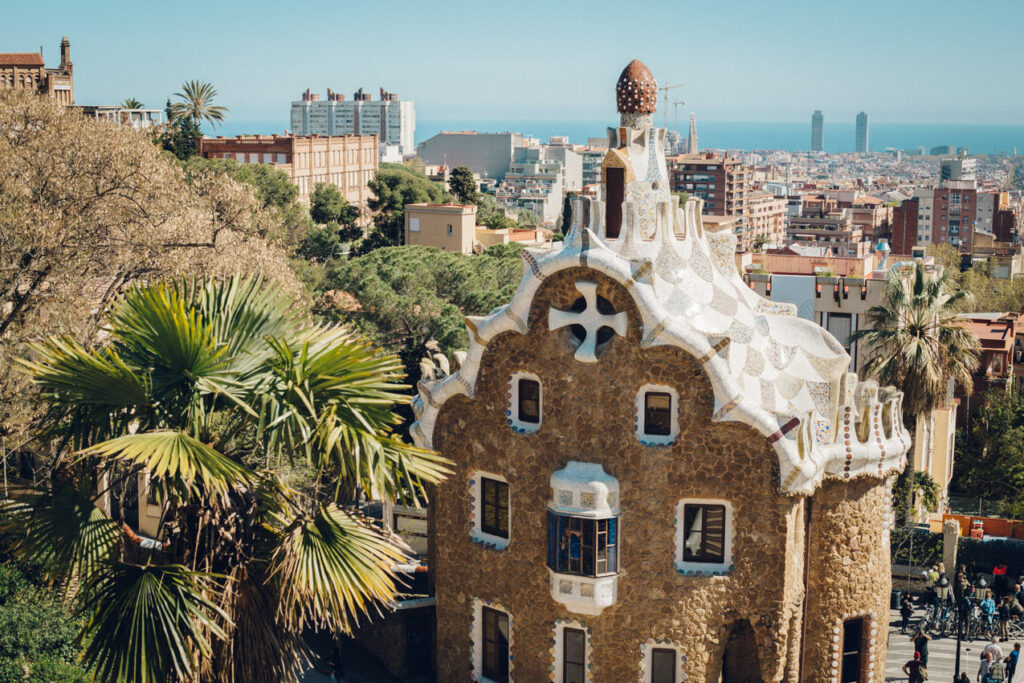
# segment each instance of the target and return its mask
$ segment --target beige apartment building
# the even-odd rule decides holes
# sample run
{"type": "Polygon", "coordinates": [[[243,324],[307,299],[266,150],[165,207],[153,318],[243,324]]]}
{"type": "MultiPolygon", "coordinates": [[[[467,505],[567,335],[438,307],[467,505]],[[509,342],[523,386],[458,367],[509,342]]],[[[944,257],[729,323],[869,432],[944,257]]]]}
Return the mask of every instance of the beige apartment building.
{"type": "Polygon", "coordinates": [[[472,254],[476,236],[476,225],[477,205],[415,203],[405,205],[405,244],[436,247],[448,251],[472,254]]]}
{"type": "Polygon", "coordinates": [[[752,251],[759,242],[770,245],[781,245],[785,242],[786,232],[787,200],[782,198],[777,198],[771,193],[764,191],[755,191],[749,195],[747,205],[747,229],[741,234],[737,235],[738,241],[738,250],[743,251],[752,251]]]}
{"type": "Polygon", "coordinates": [[[199,155],[204,158],[232,159],[239,163],[268,164],[287,173],[299,190],[299,199],[307,200],[317,184],[325,183],[337,186],[349,203],[360,207],[365,213],[370,192],[368,185],[375,175],[378,167],[378,145],[376,135],[317,136],[279,135],[245,135],[232,138],[201,138],[199,146],[199,155]]]}

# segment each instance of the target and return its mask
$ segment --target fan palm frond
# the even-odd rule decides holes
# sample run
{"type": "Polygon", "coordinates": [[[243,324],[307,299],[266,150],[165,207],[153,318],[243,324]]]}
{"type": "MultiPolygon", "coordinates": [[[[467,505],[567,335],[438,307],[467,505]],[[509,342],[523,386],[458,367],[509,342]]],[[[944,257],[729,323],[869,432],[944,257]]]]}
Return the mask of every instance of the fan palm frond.
{"type": "Polygon", "coordinates": [[[82,451],[81,457],[99,456],[121,460],[142,466],[154,476],[172,482],[172,487],[193,494],[200,490],[222,497],[235,487],[251,487],[256,479],[251,470],[187,434],[176,431],[154,431],[127,435],[96,444],[82,451]]]}
{"type": "Polygon", "coordinates": [[[212,575],[194,572],[180,565],[158,565],[142,567],[118,563],[111,564],[87,585],[84,609],[90,617],[86,629],[90,636],[84,655],[86,665],[94,669],[98,680],[111,682],[164,683],[173,675],[180,681],[194,675],[199,660],[212,652],[209,636],[223,638],[225,634],[219,623],[228,620],[227,616],[209,597],[218,591],[212,575]]]}
{"type": "Polygon", "coordinates": [[[278,547],[273,557],[271,573],[281,593],[279,615],[282,622],[293,628],[321,626],[350,633],[361,615],[376,605],[378,609],[394,600],[396,595],[396,577],[393,565],[406,559],[405,553],[363,520],[333,505],[327,505],[310,518],[299,518],[283,529],[278,547]]]}

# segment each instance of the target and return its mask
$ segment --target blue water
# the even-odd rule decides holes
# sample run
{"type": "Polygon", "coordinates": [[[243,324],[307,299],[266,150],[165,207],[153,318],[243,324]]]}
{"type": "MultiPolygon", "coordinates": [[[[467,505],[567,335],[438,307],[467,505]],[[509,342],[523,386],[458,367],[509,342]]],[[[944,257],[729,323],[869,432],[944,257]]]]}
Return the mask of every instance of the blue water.
{"type": "MultiPolygon", "coordinates": [[[[872,122],[869,129],[869,144],[872,151],[883,151],[889,148],[903,149],[930,148],[941,145],[966,146],[970,152],[982,154],[1011,153],[1016,146],[1018,153],[1024,154],[1024,125],[966,124],[927,124],[872,122]]],[[[698,136],[701,149],[745,149],[802,151],[810,148],[810,119],[804,122],[768,122],[698,121],[698,136]]],[[[420,142],[443,130],[475,130],[479,132],[513,131],[546,140],[555,135],[568,135],[572,143],[585,144],[589,137],[606,137],[606,127],[618,123],[613,119],[601,121],[563,120],[421,119],[417,120],[416,141],[420,142]]],[[[215,134],[228,135],[283,132],[289,122],[283,117],[279,120],[228,120],[215,134]]],[[[855,122],[830,122],[825,120],[825,151],[836,153],[854,151],[855,122]]],[[[687,122],[680,120],[680,131],[685,138],[687,122]]]]}

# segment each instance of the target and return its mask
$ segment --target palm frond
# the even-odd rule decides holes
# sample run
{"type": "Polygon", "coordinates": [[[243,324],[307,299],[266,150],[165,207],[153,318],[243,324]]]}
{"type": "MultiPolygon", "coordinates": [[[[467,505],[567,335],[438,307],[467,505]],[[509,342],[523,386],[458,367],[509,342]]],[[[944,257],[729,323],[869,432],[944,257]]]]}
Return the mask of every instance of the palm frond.
{"type": "Polygon", "coordinates": [[[157,431],[126,435],[97,444],[81,451],[80,456],[99,456],[121,460],[142,466],[154,476],[163,478],[172,483],[173,487],[189,493],[202,489],[214,495],[224,497],[232,489],[238,487],[251,487],[256,477],[251,470],[187,434],[176,431],[157,431]]]}
{"type": "Polygon", "coordinates": [[[201,658],[210,656],[210,636],[222,638],[226,635],[219,622],[228,621],[228,616],[208,597],[218,592],[213,575],[193,572],[180,565],[136,566],[113,562],[87,584],[84,610],[90,617],[82,635],[89,637],[84,656],[85,664],[96,671],[97,680],[114,682],[161,683],[171,679],[184,680],[193,675],[201,658]]]}
{"type": "Polygon", "coordinates": [[[95,506],[89,494],[71,485],[58,485],[47,491],[30,491],[18,494],[0,508],[0,532],[15,539],[12,551],[23,560],[40,566],[47,580],[69,587],[75,582],[86,581],[92,576],[100,564],[110,559],[121,536],[120,526],[95,506]]]}
{"type": "Polygon", "coordinates": [[[282,530],[279,545],[273,556],[271,573],[281,593],[279,614],[282,622],[293,628],[319,626],[350,633],[361,616],[375,605],[379,608],[396,599],[396,577],[393,565],[406,559],[404,552],[386,539],[365,521],[333,505],[329,505],[320,509],[312,518],[296,520],[282,530]]]}

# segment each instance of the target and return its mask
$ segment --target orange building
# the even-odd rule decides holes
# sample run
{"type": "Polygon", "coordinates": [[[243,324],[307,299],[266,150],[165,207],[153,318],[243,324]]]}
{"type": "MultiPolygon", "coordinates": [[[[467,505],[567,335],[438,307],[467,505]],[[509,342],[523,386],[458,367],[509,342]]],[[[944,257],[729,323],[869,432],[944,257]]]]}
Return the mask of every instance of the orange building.
{"type": "Polygon", "coordinates": [[[370,192],[368,185],[375,175],[378,167],[378,145],[376,136],[345,135],[341,136],[255,135],[230,138],[201,138],[199,146],[199,155],[204,158],[217,158],[232,159],[240,163],[252,163],[269,164],[287,173],[298,188],[300,199],[308,199],[318,183],[325,183],[337,186],[349,203],[366,210],[370,192]]]}
{"type": "Polygon", "coordinates": [[[68,38],[64,36],[60,45],[61,64],[56,68],[46,68],[41,52],[19,53],[0,53],[0,88],[21,88],[54,98],[63,105],[70,105],[74,103],[73,84],[73,68],[70,58],[70,44],[68,38]]]}

